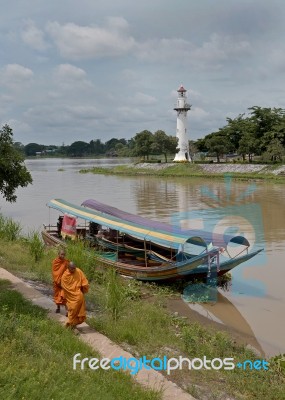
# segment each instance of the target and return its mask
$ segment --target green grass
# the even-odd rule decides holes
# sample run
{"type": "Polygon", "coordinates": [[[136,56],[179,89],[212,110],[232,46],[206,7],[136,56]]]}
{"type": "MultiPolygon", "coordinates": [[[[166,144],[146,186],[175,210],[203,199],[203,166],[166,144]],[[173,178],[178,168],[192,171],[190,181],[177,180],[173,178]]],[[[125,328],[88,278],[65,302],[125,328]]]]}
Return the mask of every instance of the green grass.
{"type": "Polygon", "coordinates": [[[29,400],[48,399],[60,400],[75,399],[134,399],[148,400],[161,398],[159,394],[142,388],[132,380],[127,374],[110,370],[106,371],[101,369],[94,371],[89,369],[79,370],[73,370],[72,361],[74,354],[79,353],[87,357],[101,357],[83,343],[68,330],[64,329],[61,325],[47,318],[44,310],[33,305],[22,297],[19,293],[11,289],[6,281],[0,281],[0,373],[0,398],[6,400],[25,399],[29,400]]]}
{"type": "Polygon", "coordinates": [[[0,214],[0,238],[4,238],[10,241],[12,241],[17,240],[20,236],[21,231],[22,229],[19,223],[14,221],[10,218],[7,218],[0,214]]]}
{"type": "MultiPolygon", "coordinates": [[[[166,298],[171,295],[178,295],[177,287],[174,288],[141,283],[136,281],[125,280],[113,274],[92,266],[93,259],[88,258],[83,250],[76,246],[74,249],[68,248],[67,258],[76,257],[78,266],[86,273],[90,283],[90,289],[86,297],[89,312],[96,315],[88,320],[89,324],[136,356],[161,357],[165,355],[169,357],[176,357],[180,355],[189,358],[206,356],[210,358],[221,357],[234,357],[236,362],[248,359],[256,360],[255,354],[243,346],[237,345],[227,334],[204,328],[199,324],[177,316],[173,316],[166,308],[166,298]]],[[[227,395],[242,400],[264,399],[271,400],[285,400],[285,377],[284,370],[279,368],[278,359],[271,359],[270,371],[243,371],[239,369],[232,371],[194,371],[182,370],[173,372],[170,377],[179,385],[186,387],[189,393],[198,393],[197,398],[222,399],[227,395]]],[[[23,241],[4,241],[0,239],[0,248],[1,266],[20,276],[39,280],[51,284],[51,261],[56,255],[56,249],[46,250],[43,258],[36,263],[29,251],[27,244],[23,241]]],[[[16,320],[9,317],[14,327],[18,326],[16,320]]],[[[36,373],[41,374],[39,366],[36,373]]],[[[6,303],[0,298],[1,305],[6,303]]],[[[0,321],[0,335],[2,326],[0,321]]]]}
{"type": "MultiPolygon", "coordinates": [[[[174,165],[160,164],[166,167],[161,169],[143,168],[126,165],[122,165],[111,168],[98,167],[80,170],[80,173],[107,174],[105,175],[122,175],[135,176],[140,175],[164,177],[186,177],[207,178],[224,179],[224,173],[211,173],[204,171],[200,165],[195,163],[178,163],[174,165]]],[[[281,165],[267,165],[263,171],[259,173],[250,172],[246,173],[230,173],[231,177],[236,180],[267,180],[280,183],[285,183],[285,179],[284,176],[277,176],[272,173],[272,171],[281,165]]]]}
{"type": "Polygon", "coordinates": [[[30,253],[33,257],[34,261],[37,262],[41,259],[43,258],[45,249],[44,244],[40,237],[39,233],[35,231],[32,231],[28,236],[27,241],[29,245],[30,253]]]}
{"type": "MultiPolygon", "coordinates": [[[[129,301],[116,322],[109,316],[102,312],[97,313],[96,317],[91,319],[87,322],[96,329],[110,337],[113,341],[125,345],[127,349],[138,357],[144,355],[150,358],[168,356],[168,358],[182,356],[190,358],[206,356],[208,359],[234,357],[236,363],[247,359],[254,360],[258,357],[250,350],[238,345],[225,333],[207,329],[196,323],[192,323],[182,318],[170,315],[164,307],[163,297],[157,296],[153,302],[136,300],[129,301]]],[[[238,369],[231,371],[208,371],[204,370],[194,371],[183,370],[174,372],[170,375],[179,385],[188,381],[189,393],[193,390],[193,385],[197,386],[198,398],[213,398],[222,399],[224,393],[237,399],[259,399],[280,400],[285,398],[285,374],[278,371],[277,364],[273,363],[270,371],[242,371],[238,369]]]]}

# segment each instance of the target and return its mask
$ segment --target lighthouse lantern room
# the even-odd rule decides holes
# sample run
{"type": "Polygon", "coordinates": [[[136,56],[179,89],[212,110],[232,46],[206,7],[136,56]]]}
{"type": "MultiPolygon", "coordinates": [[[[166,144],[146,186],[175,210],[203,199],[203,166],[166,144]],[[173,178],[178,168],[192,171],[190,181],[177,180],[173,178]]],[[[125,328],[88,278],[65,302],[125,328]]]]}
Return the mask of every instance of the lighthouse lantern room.
{"type": "Polygon", "coordinates": [[[191,162],[192,160],[189,151],[189,144],[187,134],[187,112],[191,109],[191,105],[187,103],[187,99],[186,94],[187,90],[181,85],[177,91],[178,93],[177,104],[174,110],[177,111],[177,125],[176,134],[178,141],[177,149],[179,149],[175,156],[174,161],[186,161],[191,162]]]}

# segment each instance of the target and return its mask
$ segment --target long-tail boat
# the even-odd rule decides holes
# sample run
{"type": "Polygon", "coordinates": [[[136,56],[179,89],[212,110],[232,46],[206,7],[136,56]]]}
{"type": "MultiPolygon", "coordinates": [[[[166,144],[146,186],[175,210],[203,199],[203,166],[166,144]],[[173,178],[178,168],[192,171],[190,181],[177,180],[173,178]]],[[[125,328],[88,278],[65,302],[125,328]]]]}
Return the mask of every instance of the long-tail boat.
{"type": "Polygon", "coordinates": [[[179,279],[190,279],[198,277],[206,277],[212,274],[222,275],[241,263],[245,262],[259,253],[262,249],[249,253],[248,249],[250,245],[246,238],[241,236],[232,237],[224,238],[216,238],[216,243],[212,243],[208,233],[200,231],[189,231],[185,232],[176,227],[166,224],[154,221],[128,213],[92,200],[84,201],[81,206],[75,205],[61,199],[53,199],[46,205],[61,212],[57,226],[45,225],[42,234],[45,243],[49,245],[63,245],[68,238],[84,240],[89,243],[90,247],[94,247],[94,262],[105,267],[114,267],[122,275],[141,280],[150,281],[167,281],[179,279]],[[221,243],[225,244],[234,243],[243,247],[243,251],[234,257],[227,257],[220,261],[221,255],[226,250],[226,246],[221,248],[221,243]],[[78,218],[84,221],[83,225],[79,226],[77,220],[78,218]]]}

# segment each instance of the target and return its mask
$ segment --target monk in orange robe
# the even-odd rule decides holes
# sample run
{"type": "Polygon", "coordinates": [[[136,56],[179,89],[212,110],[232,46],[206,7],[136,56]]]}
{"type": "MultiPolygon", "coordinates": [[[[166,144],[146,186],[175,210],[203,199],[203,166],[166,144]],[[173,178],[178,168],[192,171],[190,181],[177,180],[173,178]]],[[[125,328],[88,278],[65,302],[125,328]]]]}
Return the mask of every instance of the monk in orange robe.
{"type": "Polygon", "coordinates": [[[83,323],[86,318],[86,309],[85,304],[84,293],[87,293],[89,288],[88,280],[86,278],[84,274],[80,269],[76,267],[75,263],[71,261],[68,266],[67,270],[63,273],[61,281],[61,285],[63,289],[65,298],[67,302],[68,312],[68,319],[65,326],[73,328],[77,325],[83,323]]]}
{"type": "Polygon", "coordinates": [[[67,268],[69,262],[70,261],[65,258],[65,250],[61,248],[58,252],[58,257],[52,261],[52,267],[53,286],[54,292],[54,302],[57,304],[56,313],[60,313],[60,308],[61,304],[66,306],[66,301],[63,297],[63,291],[61,287],[61,279],[63,274],[67,268]]]}

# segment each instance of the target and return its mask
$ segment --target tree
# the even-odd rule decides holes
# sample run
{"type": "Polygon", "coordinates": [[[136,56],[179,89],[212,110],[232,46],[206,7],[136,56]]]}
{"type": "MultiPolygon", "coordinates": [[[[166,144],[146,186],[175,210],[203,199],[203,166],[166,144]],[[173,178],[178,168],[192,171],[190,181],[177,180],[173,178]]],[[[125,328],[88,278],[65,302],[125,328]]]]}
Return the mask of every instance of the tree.
{"type": "Polygon", "coordinates": [[[105,151],[106,153],[112,151],[110,152],[114,151],[115,148],[118,143],[123,143],[121,144],[126,145],[127,143],[126,139],[121,139],[113,138],[105,142],[105,151]]]}
{"type": "Polygon", "coordinates": [[[130,155],[130,151],[127,145],[125,145],[122,143],[117,143],[115,146],[115,150],[116,154],[120,157],[129,157],[130,155]]]}
{"type": "Polygon", "coordinates": [[[151,146],[153,142],[153,135],[150,131],[146,130],[143,131],[139,133],[137,133],[134,139],[135,139],[135,155],[143,156],[145,160],[145,156],[146,156],[148,160],[149,156],[150,152],[151,154],[151,146]]]}
{"type": "Polygon", "coordinates": [[[15,202],[17,198],[15,192],[18,187],[26,187],[30,183],[32,183],[32,179],[31,175],[27,169],[24,164],[24,157],[14,146],[12,129],[7,124],[2,127],[0,131],[0,192],[3,196],[6,201],[11,202],[15,202]]]}
{"type": "Polygon", "coordinates": [[[189,140],[189,152],[192,159],[193,159],[196,153],[198,153],[198,148],[196,144],[197,143],[192,140],[189,140]]]}
{"type": "Polygon", "coordinates": [[[259,138],[260,149],[260,153],[265,151],[271,140],[277,138],[281,141],[283,145],[285,144],[284,139],[284,122],[285,110],[278,108],[264,108],[255,106],[248,109],[251,111],[252,119],[256,126],[256,131],[255,135],[258,140],[259,138]],[[280,131],[281,124],[283,129],[280,131]]]}
{"type": "Polygon", "coordinates": [[[153,142],[151,146],[152,151],[159,154],[163,154],[165,158],[165,162],[167,163],[167,154],[175,154],[176,152],[177,142],[177,138],[172,136],[168,136],[164,131],[160,130],[159,130],[154,133],[153,138],[153,142]]]}
{"type": "Polygon", "coordinates": [[[13,145],[15,149],[23,155],[25,154],[25,146],[20,142],[14,142],[13,145]]]}
{"type": "Polygon", "coordinates": [[[46,146],[35,143],[30,143],[26,145],[24,149],[27,156],[35,156],[37,152],[41,152],[46,148],[44,147],[46,146]]]}
{"type": "Polygon", "coordinates": [[[72,157],[80,157],[85,156],[88,154],[89,150],[89,143],[87,143],[83,141],[75,141],[77,142],[73,142],[69,147],[67,151],[67,154],[72,157]]]}
{"type": "Polygon", "coordinates": [[[226,153],[232,150],[233,146],[232,145],[229,141],[227,137],[219,132],[217,132],[206,136],[206,140],[205,143],[208,150],[209,154],[214,154],[216,155],[218,164],[220,161],[220,157],[226,153]]]}
{"type": "Polygon", "coordinates": [[[105,151],[105,147],[104,143],[102,143],[100,139],[95,139],[97,140],[91,140],[89,144],[91,154],[100,155],[98,154],[103,154],[105,151]]]}
{"type": "Polygon", "coordinates": [[[284,148],[280,140],[276,138],[274,139],[272,139],[267,148],[267,150],[264,154],[264,158],[273,161],[282,162],[282,160],[284,153],[284,148]]]}
{"type": "Polygon", "coordinates": [[[238,143],[237,153],[243,157],[243,161],[245,161],[246,154],[248,157],[248,161],[251,162],[254,154],[259,154],[260,150],[260,141],[256,136],[256,125],[252,119],[251,118],[247,118],[240,122],[241,125],[240,129],[241,135],[240,139],[238,143]]]}
{"type": "MultiPolygon", "coordinates": [[[[202,139],[198,139],[195,144],[196,144],[196,146],[198,150],[199,151],[205,153],[209,150],[208,149],[206,145],[206,138],[200,138],[202,139]]],[[[206,137],[209,136],[208,134],[206,137]]]]}

